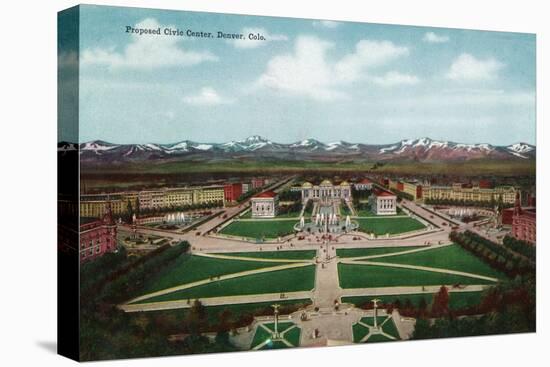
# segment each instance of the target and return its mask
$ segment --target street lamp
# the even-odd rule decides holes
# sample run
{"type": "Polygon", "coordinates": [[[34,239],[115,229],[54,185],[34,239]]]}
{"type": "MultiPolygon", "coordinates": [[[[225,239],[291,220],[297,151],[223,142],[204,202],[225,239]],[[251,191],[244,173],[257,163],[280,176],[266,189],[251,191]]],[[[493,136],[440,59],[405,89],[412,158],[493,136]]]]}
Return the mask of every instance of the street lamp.
{"type": "Polygon", "coordinates": [[[378,302],[382,301],[381,300],[376,298],[374,299],[372,299],[371,302],[373,303],[374,313],[374,328],[377,329],[378,329],[377,316],[377,312],[378,302]]]}
{"type": "Polygon", "coordinates": [[[274,328],[273,339],[277,339],[279,338],[278,325],[278,317],[280,304],[274,304],[270,306],[273,307],[274,311],[274,328]]]}

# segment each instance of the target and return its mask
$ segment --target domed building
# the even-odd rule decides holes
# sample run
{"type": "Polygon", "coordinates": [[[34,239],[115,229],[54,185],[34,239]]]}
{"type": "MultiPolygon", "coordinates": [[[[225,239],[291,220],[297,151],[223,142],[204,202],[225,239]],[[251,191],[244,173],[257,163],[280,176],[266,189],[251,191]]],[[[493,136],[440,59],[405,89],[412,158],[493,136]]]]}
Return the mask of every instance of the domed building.
{"type": "Polygon", "coordinates": [[[315,185],[309,182],[304,182],[301,187],[302,201],[304,203],[308,200],[316,200],[325,201],[338,200],[342,199],[346,201],[351,200],[351,185],[347,181],[343,181],[339,184],[335,185],[330,180],[326,179],[319,184],[315,185]]]}

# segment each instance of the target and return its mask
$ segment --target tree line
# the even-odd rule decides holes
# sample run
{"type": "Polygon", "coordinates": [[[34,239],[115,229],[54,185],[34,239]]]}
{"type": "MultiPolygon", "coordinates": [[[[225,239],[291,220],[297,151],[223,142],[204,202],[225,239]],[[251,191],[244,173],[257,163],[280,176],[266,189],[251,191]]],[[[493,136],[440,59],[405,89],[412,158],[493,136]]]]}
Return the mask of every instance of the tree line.
{"type": "Polygon", "coordinates": [[[81,281],[87,294],[81,296],[80,323],[80,350],[82,360],[97,360],[121,358],[133,358],[185,354],[232,351],[236,350],[223,336],[214,343],[199,333],[200,328],[195,328],[197,321],[202,319],[205,312],[200,304],[194,305],[190,311],[174,310],[175,313],[185,315],[182,324],[174,323],[173,313],[161,311],[157,312],[127,313],[117,308],[117,304],[133,297],[140,291],[147,280],[154,274],[167,267],[181,256],[190,256],[188,252],[189,244],[184,241],[173,247],[165,246],[137,259],[129,259],[124,249],[115,254],[107,254],[93,262],[84,265],[81,269],[81,281]],[[167,340],[171,332],[189,332],[189,336],[180,341],[172,342],[167,340]]]}
{"type": "Polygon", "coordinates": [[[453,231],[449,236],[450,240],[456,243],[469,252],[480,258],[495,269],[502,272],[511,278],[516,276],[534,272],[534,264],[522,257],[512,252],[505,247],[495,243],[475,233],[468,231],[461,233],[453,231]]]}
{"type": "Polygon", "coordinates": [[[526,241],[519,240],[511,236],[505,236],[503,240],[503,245],[507,248],[526,257],[530,260],[534,262],[536,261],[536,246],[533,244],[526,241]]]}

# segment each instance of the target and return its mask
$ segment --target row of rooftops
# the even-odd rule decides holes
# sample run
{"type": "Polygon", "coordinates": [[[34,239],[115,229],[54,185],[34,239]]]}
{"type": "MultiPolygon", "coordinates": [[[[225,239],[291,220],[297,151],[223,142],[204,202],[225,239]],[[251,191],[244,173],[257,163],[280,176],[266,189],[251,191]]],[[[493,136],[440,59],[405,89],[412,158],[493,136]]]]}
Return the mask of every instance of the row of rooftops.
{"type": "Polygon", "coordinates": [[[338,186],[342,187],[346,186],[350,186],[350,184],[346,181],[344,180],[337,184],[333,184],[330,180],[326,179],[324,179],[324,180],[319,183],[321,184],[316,185],[312,184],[312,183],[307,181],[303,183],[301,187],[304,188],[311,188],[317,186],[322,186],[329,187],[338,186]]]}
{"type": "Polygon", "coordinates": [[[145,190],[133,191],[127,191],[110,193],[90,194],[80,194],[80,200],[83,201],[113,200],[117,200],[125,197],[148,193],[157,193],[161,194],[171,192],[197,190],[222,189],[224,188],[224,185],[210,185],[206,186],[195,186],[175,187],[145,190]]]}

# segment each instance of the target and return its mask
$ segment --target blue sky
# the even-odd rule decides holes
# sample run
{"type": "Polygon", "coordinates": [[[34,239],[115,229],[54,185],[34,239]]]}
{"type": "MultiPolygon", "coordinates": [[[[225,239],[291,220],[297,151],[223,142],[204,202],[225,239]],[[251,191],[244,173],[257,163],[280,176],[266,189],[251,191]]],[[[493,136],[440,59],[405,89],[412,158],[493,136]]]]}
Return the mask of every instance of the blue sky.
{"type": "Polygon", "coordinates": [[[260,135],[278,142],[288,143],[311,137],[327,142],[339,140],[381,144],[422,136],[468,143],[481,142],[503,145],[521,141],[535,144],[535,35],[526,34],[357,23],[124,8],[85,6],[81,11],[80,46],[80,142],[98,139],[119,143],[170,143],[187,139],[202,142],[220,142],[243,139],[251,135],[260,135]],[[267,41],[231,41],[215,38],[194,38],[174,36],[140,36],[124,33],[127,25],[143,28],[169,27],[195,31],[263,34],[267,41]]]}

